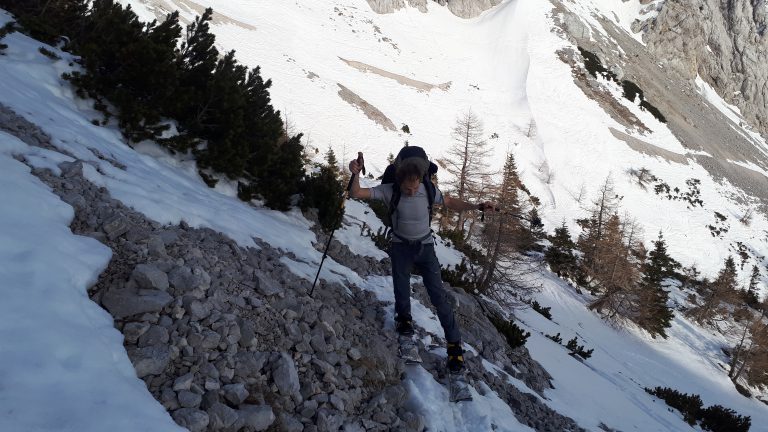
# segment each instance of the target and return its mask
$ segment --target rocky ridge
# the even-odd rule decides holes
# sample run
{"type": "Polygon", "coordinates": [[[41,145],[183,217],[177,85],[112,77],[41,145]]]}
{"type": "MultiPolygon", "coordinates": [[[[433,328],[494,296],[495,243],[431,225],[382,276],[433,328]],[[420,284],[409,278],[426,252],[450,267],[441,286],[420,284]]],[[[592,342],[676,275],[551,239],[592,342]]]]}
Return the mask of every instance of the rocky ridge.
{"type": "MultiPolygon", "coordinates": [[[[180,225],[160,225],[110,197],[108,191],[83,178],[83,161],[60,163],[61,174],[35,168],[32,172],[75,209],[72,232],[98,239],[113,251],[112,261],[89,291],[89,296],[113,315],[115,327],[123,333],[126,352],[150,393],[167,409],[176,422],[192,431],[381,431],[390,430],[423,431],[425,419],[407,407],[407,389],[401,384],[405,368],[397,357],[395,335],[383,329],[387,305],[377,300],[371,292],[337,284],[322,284],[309,298],[310,283],[290,272],[279,260],[285,253],[261,242],[259,249],[244,248],[214,230],[180,225]]],[[[525,348],[510,349],[489,321],[477,300],[459,290],[453,290],[466,340],[483,356],[540,394],[550,386],[550,376],[531,358],[525,348]]],[[[488,386],[476,385],[480,392],[492,390],[509,404],[518,419],[538,431],[582,431],[574,421],[548,408],[536,395],[521,392],[504,378],[486,370],[479,358],[467,354],[471,379],[484,381],[488,386]]],[[[0,127],[28,144],[57,151],[48,136],[36,126],[0,105],[0,127]]],[[[333,241],[330,256],[364,276],[387,272],[387,263],[356,256],[344,245],[333,241]]],[[[423,346],[424,367],[440,381],[445,382],[444,358],[423,346]]],[[[421,286],[416,295],[426,297],[421,286]]]]}
{"type": "MultiPolygon", "coordinates": [[[[751,140],[737,130],[738,126],[726,127],[733,122],[697,92],[694,82],[669,67],[659,67],[657,56],[608,19],[599,19],[602,29],[595,29],[567,8],[567,2],[553,0],[553,15],[556,26],[554,30],[574,45],[595,54],[606,68],[616,74],[619,79],[630,81],[643,91],[645,99],[654,105],[666,118],[667,126],[684,147],[690,151],[685,158],[704,167],[713,178],[719,181],[725,180],[758,201],[754,204],[759,211],[768,214],[768,179],[760,172],[746,168],[738,163],[753,164],[763,169],[768,169],[768,156],[751,140]]],[[[583,55],[567,48],[558,53],[563,61],[572,66],[575,83],[591,98],[597,101],[607,113],[629,130],[635,129],[642,133],[644,125],[640,124],[595,80],[585,71],[583,55]]],[[[669,159],[665,154],[656,154],[661,157],[669,159]]],[[[653,148],[652,144],[645,143],[647,148],[653,148]]]]}
{"type": "MultiPolygon", "coordinates": [[[[430,0],[433,2],[446,7],[454,14],[462,18],[472,18],[477,16],[484,11],[489,9],[501,3],[502,0],[430,0]]],[[[406,0],[367,0],[371,8],[376,12],[381,14],[386,13],[391,13],[402,8],[406,7],[406,0]]],[[[427,12],[427,5],[429,0],[407,0],[407,4],[411,7],[416,8],[422,12],[427,12]]]]}
{"type": "Polygon", "coordinates": [[[667,0],[661,7],[658,15],[642,26],[646,29],[643,38],[649,51],[668,67],[687,80],[693,80],[698,76],[715,88],[723,99],[739,108],[746,120],[764,136],[768,137],[768,21],[768,4],[765,0],[733,1],[725,2],[718,0],[667,0]]]}

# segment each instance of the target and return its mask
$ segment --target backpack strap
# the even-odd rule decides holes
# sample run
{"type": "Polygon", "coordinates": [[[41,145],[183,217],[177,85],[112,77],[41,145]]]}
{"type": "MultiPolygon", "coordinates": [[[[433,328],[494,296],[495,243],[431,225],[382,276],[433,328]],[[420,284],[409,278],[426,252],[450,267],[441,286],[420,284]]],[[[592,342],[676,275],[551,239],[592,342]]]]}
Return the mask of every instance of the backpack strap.
{"type": "Polygon", "coordinates": [[[430,226],[433,216],[433,209],[434,203],[436,196],[436,187],[432,182],[428,174],[423,177],[423,182],[427,194],[428,202],[429,220],[430,226]]]}

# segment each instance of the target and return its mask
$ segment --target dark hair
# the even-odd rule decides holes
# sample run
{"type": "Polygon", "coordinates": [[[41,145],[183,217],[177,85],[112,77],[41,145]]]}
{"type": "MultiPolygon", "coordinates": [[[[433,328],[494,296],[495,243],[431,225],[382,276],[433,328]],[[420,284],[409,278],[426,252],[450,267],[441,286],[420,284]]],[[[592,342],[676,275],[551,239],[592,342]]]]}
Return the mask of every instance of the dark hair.
{"type": "Polygon", "coordinates": [[[409,163],[407,162],[400,165],[397,169],[395,175],[396,180],[399,185],[406,181],[415,179],[420,180],[423,174],[422,169],[418,165],[414,163],[409,163]]]}

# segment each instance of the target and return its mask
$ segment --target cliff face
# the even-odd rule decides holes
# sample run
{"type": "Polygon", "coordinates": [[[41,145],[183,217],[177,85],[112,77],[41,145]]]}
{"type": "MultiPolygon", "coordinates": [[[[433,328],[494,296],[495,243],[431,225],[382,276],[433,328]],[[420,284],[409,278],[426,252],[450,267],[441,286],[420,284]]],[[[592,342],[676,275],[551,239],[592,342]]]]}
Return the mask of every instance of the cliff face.
{"type": "MultiPolygon", "coordinates": [[[[503,0],[430,0],[442,6],[447,6],[450,11],[456,15],[463,18],[471,18],[477,16],[484,11],[499,4],[503,0]]],[[[426,12],[428,0],[368,0],[369,4],[374,11],[378,13],[391,13],[406,6],[406,1],[412,7],[418,8],[421,12],[426,12]]]]}
{"type": "Polygon", "coordinates": [[[764,0],[668,0],[663,6],[659,14],[647,27],[645,38],[648,48],[664,65],[680,74],[683,78],[692,79],[699,75],[716,89],[725,100],[739,107],[745,118],[764,135],[768,137],[768,38],[766,34],[768,23],[768,2],[764,0]]]}

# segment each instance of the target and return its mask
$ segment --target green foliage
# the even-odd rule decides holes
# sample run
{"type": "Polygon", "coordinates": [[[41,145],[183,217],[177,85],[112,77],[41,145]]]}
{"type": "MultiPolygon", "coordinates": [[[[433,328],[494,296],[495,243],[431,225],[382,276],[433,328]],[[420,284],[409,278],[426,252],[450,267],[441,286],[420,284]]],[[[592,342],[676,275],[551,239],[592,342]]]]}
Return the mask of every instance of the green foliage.
{"type": "Polygon", "coordinates": [[[653,389],[645,388],[647,392],[662,399],[670,406],[681,412],[686,422],[693,426],[699,422],[702,429],[714,432],[748,432],[751,425],[751,417],[737,414],[734,410],[717,405],[704,408],[700,396],[693,394],[689,395],[670,388],[657,387],[653,389]]]}
{"type": "Polygon", "coordinates": [[[751,417],[737,414],[734,410],[718,405],[714,405],[704,409],[700,413],[700,424],[703,430],[708,430],[714,432],[747,432],[751,425],[751,417]]]}
{"type": "Polygon", "coordinates": [[[491,317],[490,320],[499,332],[504,335],[509,346],[513,349],[524,345],[531,333],[525,331],[513,322],[498,318],[491,317]]]}
{"type": "Polygon", "coordinates": [[[561,337],[559,332],[555,335],[546,335],[544,336],[550,339],[556,343],[561,344],[562,342],[562,337],[561,337]]]}
{"type": "Polygon", "coordinates": [[[78,33],[83,23],[82,19],[88,9],[88,0],[0,0],[0,7],[12,13],[27,33],[34,38],[47,43],[54,43],[60,35],[74,35],[78,33]]]}
{"type": "MultiPolygon", "coordinates": [[[[16,23],[12,21],[7,23],[2,27],[0,29],[0,42],[7,35],[16,31],[16,23]]],[[[8,45],[0,43],[0,55],[4,54],[3,51],[7,49],[8,45]]]]}
{"type": "Polygon", "coordinates": [[[551,245],[547,249],[545,253],[545,259],[552,269],[559,277],[570,278],[575,278],[578,266],[576,257],[574,253],[576,246],[572,239],[567,226],[564,221],[561,226],[555,229],[554,235],[549,237],[551,245]]]}
{"type": "Polygon", "coordinates": [[[309,208],[317,208],[319,220],[322,227],[327,231],[331,231],[337,228],[341,225],[343,210],[344,189],[338,180],[334,171],[331,167],[324,165],[316,172],[307,177],[302,188],[302,198],[300,204],[301,208],[305,210],[309,208]]]}
{"type": "Polygon", "coordinates": [[[60,35],[67,35],[70,49],[79,56],[83,69],[64,76],[73,83],[79,96],[92,98],[96,109],[104,113],[103,125],[111,118],[116,118],[123,133],[131,142],[153,139],[175,151],[193,152],[205,181],[211,186],[216,183],[214,172],[240,181],[238,195],[246,201],[260,195],[271,208],[287,210],[292,195],[297,193],[303,176],[301,135],[287,136],[279,113],[272,107],[268,90],[272,81],[262,79],[259,68],[250,69],[238,63],[233,52],[220,56],[210,29],[213,11],[209,8],[182,31],[177,12],[169,14],[163,22],[142,23],[131,9],[111,0],[0,0],[0,5],[17,15],[29,33],[51,42],[60,35]],[[172,137],[159,138],[168,128],[168,119],[176,120],[180,134],[172,137]]]}
{"type": "Polygon", "coordinates": [[[665,239],[660,231],[657,241],[653,241],[654,247],[648,254],[647,261],[642,265],[643,276],[640,282],[640,292],[642,313],[636,319],[637,323],[654,337],[658,335],[666,339],[667,337],[665,329],[670,327],[674,315],[671,309],[667,306],[668,298],[668,292],[662,288],[664,280],[674,276],[676,271],[681,265],[668,255],[665,239]]]}
{"type": "Polygon", "coordinates": [[[611,80],[620,85],[623,91],[623,97],[633,102],[639,97],[640,103],[640,107],[652,114],[656,119],[662,123],[668,122],[663,115],[656,107],[652,105],[645,99],[643,91],[635,83],[628,80],[619,80],[617,75],[609,70],[603,65],[598,56],[591,52],[580,47],[578,48],[584,59],[586,69],[595,79],[599,75],[606,79],[611,80]]]}
{"type": "Polygon", "coordinates": [[[143,24],[129,7],[124,8],[112,0],[94,0],[84,20],[79,35],[71,40],[75,52],[80,55],[84,70],[74,72],[66,76],[77,88],[80,96],[92,98],[101,103],[97,106],[108,115],[117,117],[121,129],[130,140],[136,141],[156,137],[168,127],[160,124],[163,116],[163,109],[168,100],[172,100],[176,89],[177,71],[173,64],[176,49],[175,42],[182,30],[178,23],[178,13],[170,14],[162,24],[153,23],[143,24]],[[106,100],[114,108],[115,112],[108,110],[106,100]]]}
{"type": "Polygon", "coordinates": [[[689,395],[670,388],[657,387],[653,389],[645,388],[646,392],[658,397],[665,401],[668,405],[680,411],[685,421],[691,425],[695,425],[703,405],[700,396],[693,394],[689,395]]]}
{"type": "Polygon", "coordinates": [[[578,345],[577,338],[575,337],[567,342],[566,347],[572,355],[577,355],[581,357],[586,360],[591,357],[591,356],[594,351],[594,349],[585,350],[583,345],[578,345]]]}
{"type": "Polygon", "coordinates": [[[60,60],[61,58],[58,54],[41,46],[38,50],[41,54],[52,60],[60,60]]]}
{"type": "Polygon", "coordinates": [[[454,287],[459,287],[473,293],[477,286],[477,281],[471,274],[466,258],[462,258],[461,263],[455,266],[453,270],[443,268],[441,271],[441,279],[445,282],[454,287]]]}
{"type": "Polygon", "coordinates": [[[367,228],[367,232],[365,233],[374,243],[379,249],[386,252],[389,250],[390,242],[390,238],[387,231],[387,227],[380,227],[374,235],[370,228],[367,228]]]}
{"type": "Polygon", "coordinates": [[[545,307],[541,306],[536,300],[532,301],[531,306],[534,310],[549,320],[552,320],[551,309],[551,307],[545,307]]]}

